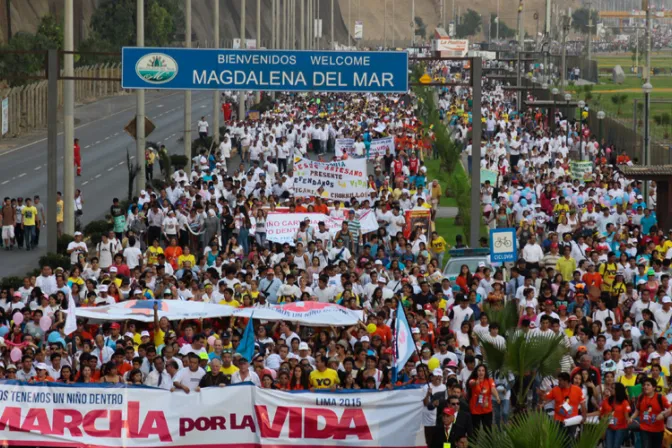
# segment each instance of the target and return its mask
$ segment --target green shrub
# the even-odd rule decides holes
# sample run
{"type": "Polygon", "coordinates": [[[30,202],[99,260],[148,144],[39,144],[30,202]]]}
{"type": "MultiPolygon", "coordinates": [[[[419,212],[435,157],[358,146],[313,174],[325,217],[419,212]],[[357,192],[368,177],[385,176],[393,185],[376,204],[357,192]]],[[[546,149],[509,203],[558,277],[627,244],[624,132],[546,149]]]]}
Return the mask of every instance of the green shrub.
{"type": "Polygon", "coordinates": [[[213,139],[211,136],[207,136],[203,141],[200,137],[192,141],[192,147],[191,158],[195,157],[199,154],[202,149],[209,151],[213,141],[213,139]]]}
{"type": "Polygon", "coordinates": [[[89,238],[91,242],[94,247],[101,241],[102,234],[106,234],[113,230],[113,224],[111,221],[103,220],[96,220],[88,223],[84,228],[83,232],[85,237],[89,238]]]}
{"type": "Polygon", "coordinates": [[[23,277],[15,276],[9,276],[1,279],[0,282],[0,289],[13,289],[15,290],[19,288],[23,285],[23,277]]]}
{"type": "Polygon", "coordinates": [[[70,262],[70,258],[68,255],[56,254],[52,253],[48,253],[39,259],[39,263],[40,269],[47,265],[53,269],[60,267],[64,269],[69,269],[71,264],[70,262]]]}
{"type": "Polygon", "coordinates": [[[183,169],[187,166],[189,161],[187,157],[184,155],[172,154],[174,155],[170,155],[170,162],[172,166],[175,170],[183,169]]]}
{"type": "Polygon", "coordinates": [[[64,234],[59,237],[58,236],[57,245],[57,253],[61,254],[65,253],[70,242],[74,240],[73,236],[68,234],[64,234]]]}

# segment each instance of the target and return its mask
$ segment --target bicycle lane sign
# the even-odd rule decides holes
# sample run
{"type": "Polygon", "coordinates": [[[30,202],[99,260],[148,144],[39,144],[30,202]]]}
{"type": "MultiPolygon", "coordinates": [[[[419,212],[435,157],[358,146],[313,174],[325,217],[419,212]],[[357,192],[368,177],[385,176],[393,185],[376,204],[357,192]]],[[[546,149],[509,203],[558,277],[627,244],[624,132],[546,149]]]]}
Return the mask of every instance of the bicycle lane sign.
{"type": "Polygon", "coordinates": [[[515,228],[503,228],[499,229],[490,229],[490,256],[493,263],[514,262],[518,259],[517,250],[518,250],[517,245],[516,232],[515,228]]]}

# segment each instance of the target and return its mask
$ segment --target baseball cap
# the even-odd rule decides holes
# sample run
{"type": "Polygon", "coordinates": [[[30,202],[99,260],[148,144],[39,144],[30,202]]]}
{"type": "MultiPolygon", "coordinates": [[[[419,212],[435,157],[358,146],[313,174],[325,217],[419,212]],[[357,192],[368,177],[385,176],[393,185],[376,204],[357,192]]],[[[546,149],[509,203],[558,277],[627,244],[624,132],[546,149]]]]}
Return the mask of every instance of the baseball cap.
{"type": "Polygon", "coordinates": [[[99,286],[99,292],[107,292],[108,290],[108,286],[104,284],[99,286]]]}
{"type": "Polygon", "coordinates": [[[141,337],[148,337],[150,336],[149,332],[145,330],[141,332],[141,337]]]}
{"type": "Polygon", "coordinates": [[[14,364],[8,364],[6,368],[7,371],[12,370],[16,371],[17,369],[16,365],[14,364]]]}
{"type": "Polygon", "coordinates": [[[632,329],[632,325],[629,323],[624,323],[622,326],[623,331],[628,331],[632,329]]]}
{"type": "Polygon", "coordinates": [[[588,351],[586,347],[584,346],[580,346],[577,348],[577,352],[586,352],[588,351]]]}
{"type": "Polygon", "coordinates": [[[369,336],[365,336],[367,335],[360,337],[360,342],[369,342],[370,340],[369,336]]]}
{"type": "Polygon", "coordinates": [[[419,334],[420,332],[419,328],[412,328],[411,331],[412,334],[419,334]]]}
{"type": "Polygon", "coordinates": [[[446,406],[443,411],[443,413],[444,415],[453,416],[456,414],[456,410],[452,407],[450,406],[446,406]]]}
{"type": "Polygon", "coordinates": [[[448,316],[444,315],[441,319],[440,321],[443,322],[449,322],[450,320],[450,318],[448,316]]]}
{"type": "Polygon", "coordinates": [[[299,350],[309,350],[309,347],[307,343],[305,342],[301,342],[299,345],[299,350]]]}
{"type": "Polygon", "coordinates": [[[450,368],[453,367],[457,367],[457,362],[455,360],[451,360],[447,363],[446,367],[450,368]]]}
{"type": "Polygon", "coordinates": [[[441,368],[437,368],[433,370],[432,373],[433,376],[442,376],[443,374],[443,372],[441,368]]]}
{"type": "Polygon", "coordinates": [[[48,366],[44,363],[39,363],[35,364],[35,369],[38,370],[47,370],[48,368],[48,366]]]}
{"type": "Polygon", "coordinates": [[[662,303],[672,303],[672,298],[671,298],[668,296],[664,296],[662,299],[662,303]]]}
{"type": "Polygon", "coordinates": [[[114,273],[118,272],[118,271],[117,267],[113,266],[109,268],[109,272],[116,272],[114,273]]]}
{"type": "Polygon", "coordinates": [[[652,352],[649,356],[647,361],[650,363],[655,359],[660,359],[661,357],[661,355],[660,354],[656,352],[652,352]]]}
{"type": "Polygon", "coordinates": [[[120,324],[116,322],[113,322],[110,326],[111,329],[120,329],[120,324]]]}
{"type": "Polygon", "coordinates": [[[132,339],[134,338],[134,334],[131,332],[127,332],[124,334],[124,338],[125,337],[132,339]]]}

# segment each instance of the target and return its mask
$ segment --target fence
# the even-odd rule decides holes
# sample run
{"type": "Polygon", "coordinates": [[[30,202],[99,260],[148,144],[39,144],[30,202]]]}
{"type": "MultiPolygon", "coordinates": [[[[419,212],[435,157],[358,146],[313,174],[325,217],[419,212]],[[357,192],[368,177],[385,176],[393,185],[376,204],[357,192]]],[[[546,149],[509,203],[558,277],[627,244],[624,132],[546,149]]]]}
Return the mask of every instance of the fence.
{"type": "MultiPolygon", "coordinates": [[[[0,138],[14,137],[28,130],[47,126],[47,104],[48,92],[47,86],[48,80],[33,83],[0,91],[0,98],[8,98],[8,133],[0,138]]],[[[82,102],[93,99],[118,94],[124,92],[119,81],[106,81],[74,80],[75,102],[82,102]]],[[[121,63],[107,63],[75,68],[74,77],[121,78],[121,63]]],[[[58,81],[58,104],[60,108],[63,104],[63,81],[58,81]]]]}

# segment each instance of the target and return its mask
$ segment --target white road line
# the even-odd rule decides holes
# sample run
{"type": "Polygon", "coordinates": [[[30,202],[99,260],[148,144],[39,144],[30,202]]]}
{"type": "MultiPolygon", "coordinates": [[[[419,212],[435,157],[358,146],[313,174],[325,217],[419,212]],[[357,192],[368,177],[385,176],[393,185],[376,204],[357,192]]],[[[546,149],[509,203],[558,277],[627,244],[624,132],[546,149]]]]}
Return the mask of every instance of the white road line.
{"type": "Polygon", "coordinates": [[[89,181],[85,181],[80,185],[84,186],[87,185],[89,181]]]}
{"type": "Polygon", "coordinates": [[[115,169],[113,168],[115,167],[110,167],[110,169],[109,167],[107,171],[109,172],[115,169]]]}
{"type": "Polygon", "coordinates": [[[124,163],[122,160],[118,165],[120,166],[124,164],[124,163]]]}
{"type": "Polygon", "coordinates": [[[162,104],[160,104],[155,106],[158,108],[162,108],[165,106],[162,104]]]}
{"type": "Polygon", "coordinates": [[[96,141],[95,143],[96,145],[101,143],[100,139],[99,141],[96,141]]]}
{"type": "Polygon", "coordinates": [[[17,176],[19,178],[26,176],[27,173],[22,173],[17,176]]]}
{"type": "Polygon", "coordinates": [[[135,156],[131,156],[130,158],[131,160],[135,158],[135,156]]]}
{"type": "Polygon", "coordinates": [[[88,149],[91,145],[88,145],[84,147],[86,148],[84,149],[88,149]]]}
{"type": "Polygon", "coordinates": [[[113,135],[115,136],[119,135],[119,132],[117,132],[113,135]]]}
{"type": "Polygon", "coordinates": [[[98,174],[93,178],[96,179],[102,176],[102,174],[98,174]]]}
{"type": "MultiPolygon", "coordinates": [[[[135,105],[130,107],[119,111],[110,115],[105,116],[87,123],[85,123],[79,126],[75,127],[75,130],[82,128],[101,121],[106,120],[114,116],[136,109],[135,105]]],[[[43,138],[38,140],[18,147],[0,154],[0,157],[34,145],[40,143],[47,141],[47,138],[43,138]]],[[[177,92],[172,94],[166,95],[166,97],[182,94],[182,92],[177,92]]],[[[160,98],[157,98],[146,103],[147,104],[163,99],[164,97],[160,98]]],[[[57,134],[59,135],[63,135],[63,131],[57,134]]]]}
{"type": "Polygon", "coordinates": [[[38,166],[34,168],[35,171],[39,170],[43,167],[42,166],[38,166]]]}
{"type": "Polygon", "coordinates": [[[10,182],[9,180],[5,180],[7,181],[3,181],[1,185],[4,185],[10,182]]]}
{"type": "Polygon", "coordinates": [[[108,140],[112,137],[108,136],[107,137],[106,136],[104,140],[108,140]]]}

